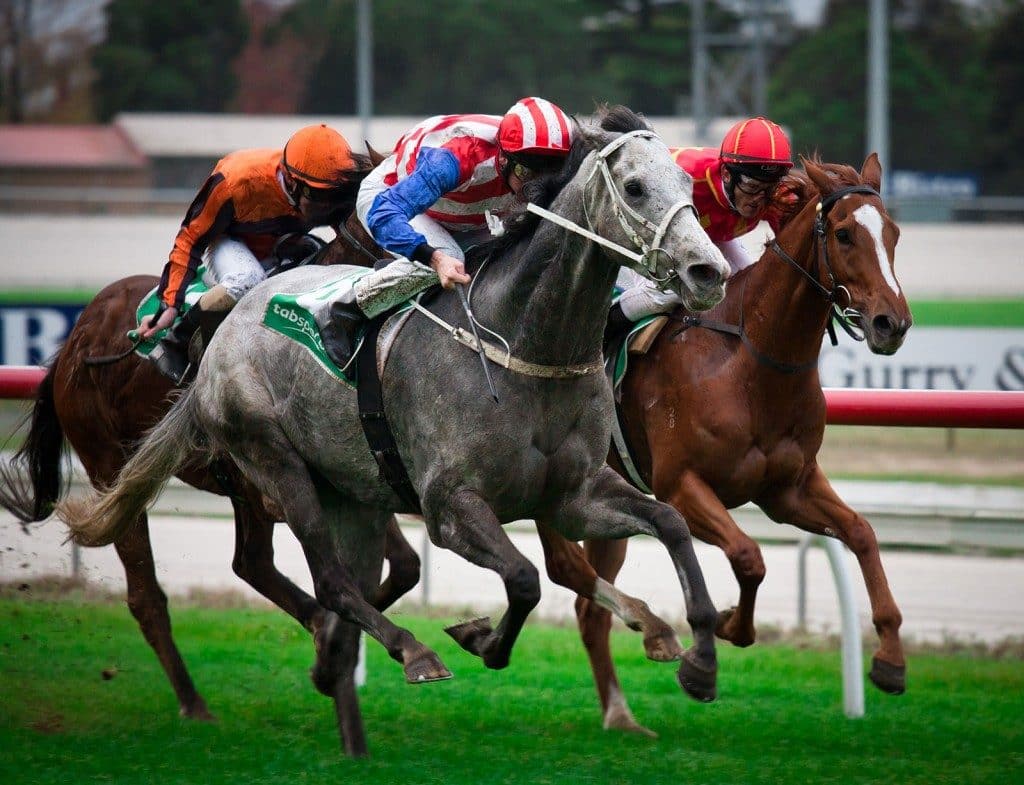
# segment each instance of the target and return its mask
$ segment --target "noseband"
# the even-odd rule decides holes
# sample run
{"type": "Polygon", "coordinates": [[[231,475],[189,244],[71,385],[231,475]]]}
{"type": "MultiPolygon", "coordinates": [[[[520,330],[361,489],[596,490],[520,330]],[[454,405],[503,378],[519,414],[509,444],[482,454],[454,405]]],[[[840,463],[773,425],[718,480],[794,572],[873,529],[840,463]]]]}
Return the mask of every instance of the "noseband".
{"type": "Polygon", "coordinates": [[[617,188],[607,161],[608,157],[629,140],[636,137],[651,139],[659,138],[655,132],[644,128],[622,134],[596,153],[594,166],[584,184],[583,202],[587,225],[586,229],[571,221],[531,203],[527,204],[527,210],[616,252],[629,259],[643,270],[646,276],[663,288],[677,275],[677,271],[671,268],[665,276],[659,276],[657,261],[663,250],[660,245],[672,221],[683,208],[689,208],[697,216],[696,209],[691,200],[680,200],[667,209],[660,223],[656,225],[630,207],[617,188]],[[636,253],[594,233],[587,205],[587,188],[598,172],[602,175],[610,198],[613,212],[629,239],[640,252],[636,253]],[[649,246],[629,219],[653,233],[653,242],[649,246]]]}
{"type": "Polygon", "coordinates": [[[783,260],[792,266],[811,283],[812,287],[830,304],[829,318],[827,328],[832,345],[837,345],[837,338],[833,324],[838,323],[849,336],[857,341],[864,341],[863,329],[854,324],[852,320],[862,318],[862,314],[849,305],[839,306],[840,294],[845,294],[846,301],[850,304],[850,293],[846,286],[837,281],[830,262],[826,234],[826,217],[837,202],[846,196],[857,193],[872,195],[881,198],[877,191],[866,185],[855,185],[837,190],[819,201],[817,205],[813,231],[821,251],[816,255],[811,272],[805,269],[787,253],[783,250],[775,238],[768,247],[783,260]],[[829,280],[829,287],[824,286],[818,279],[817,268],[818,257],[821,259],[829,280]]]}

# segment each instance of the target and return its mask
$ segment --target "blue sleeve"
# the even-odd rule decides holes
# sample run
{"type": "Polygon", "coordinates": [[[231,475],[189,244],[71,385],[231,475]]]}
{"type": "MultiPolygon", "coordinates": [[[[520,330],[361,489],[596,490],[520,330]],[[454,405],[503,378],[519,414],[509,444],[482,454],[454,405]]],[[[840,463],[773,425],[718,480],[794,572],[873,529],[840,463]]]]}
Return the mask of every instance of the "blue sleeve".
{"type": "Polygon", "coordinates": [[[426,243],[426,238],[410,226],[409,221],[426,210],[442,196],[457,187],[459,183],[459,163],[454,153],[444,148],[424,148],[419,152],[415,170],[411,175],[378,194],[374,200],[367,215],[367,224],[375,240],[385,249],[411,258],[417,247],[426,243]]]}

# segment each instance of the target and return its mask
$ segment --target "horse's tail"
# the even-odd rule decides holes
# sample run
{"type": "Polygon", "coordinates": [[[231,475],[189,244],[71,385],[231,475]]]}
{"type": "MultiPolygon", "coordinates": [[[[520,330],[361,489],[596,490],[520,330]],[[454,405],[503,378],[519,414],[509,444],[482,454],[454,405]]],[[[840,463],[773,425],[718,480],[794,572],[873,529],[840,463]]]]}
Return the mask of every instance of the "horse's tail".
{"type": "Polygon", "coordinates": [[[147,433],[132,456],[122,468],[114,484],[100,493],[85,499],[68,499],[57,506],[56,513],[68,526],[70,539],[83,546],[101,546],[110,544],[121,538],[159,494],[166,483],[203,443],[203,435],[199,428],[195,412],[195,397],[191,388],[179,398],[159,423],[147,433]]]}
{"type": "Polygon", "coordinates": [[[53,363],[37,389],[33,410],[25,419],[31,422],[28,434],[21,447],[6,465],[0,464],[0,505],[24,523],[41,521],[49,516],[66,489],[64,466],[67,449],[62,428],[54,402],[54,379],[56,363],[53,363]]]}

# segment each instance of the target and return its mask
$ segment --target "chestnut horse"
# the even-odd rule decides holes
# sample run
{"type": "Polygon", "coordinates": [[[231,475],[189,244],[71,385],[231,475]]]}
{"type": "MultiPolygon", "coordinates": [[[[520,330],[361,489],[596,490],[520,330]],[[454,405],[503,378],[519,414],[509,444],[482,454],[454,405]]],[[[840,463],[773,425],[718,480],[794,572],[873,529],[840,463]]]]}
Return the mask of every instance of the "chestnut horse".
{"type": "MultiPolygon", "coordinates": [[[[897,695],[905,690],[905,659],[898,632],[902,620],[884,573],[874,532],[868,522],[838,497],[816,461],[824,431],[826,412],[816,361],[834,303],[844,310],[874,353],[891,354],[899,348],[913,319],[894,273],[893,256],[899,233],[879,197],[881,167],[872,153],[859,174],[851,167],[805,160],[805,174],[795,173],[786,181],[798,198],[790,217],[759,262],[730,278],[726,300],[699,320],[677,310],[645,356],[632,356],[621,390],[621,421],[641,479],[656,496],[682,512],[694,536],[725,551],[740,586],[739,606],[720,612],[716,635],[738,646],[749,646],[755,639],[753,616],[756,593],[766,571],[758,545],[739,529],[727,510],[752,500],[774,521],[839,539],[854,552],[864,575],[880,644],[868,677],[880,690],[897,695]]],[[[577,599],[578,621],[596,679],[607,726],[641,731],[626,709],[609,650],[610,614],[587,599],[577,599]]],[[[625,558],[626,540],[588,541],[586,554],[601,577],[612,583],[625,558]]],[[[579,547],[542,528],[550,572],[578,570],[579,547]]],[[[609,461],[625,475],[614,449],[609,461]]]]}
{"type": "MultiPolygon", "coordinates": [[[[174,400],[172,383],[151,363],[125,348],[127,332],[136,326],[136,310],[143,297],[159,283],[157,277],[140,275],[121,279],[102,289],[84,310],[61,349],[56,353],[36,394],[28,437],[9,468],[0,465],[0,504],[25,523],[47,519],[65,489],[67,479],[62,472],[65,437],[77,453],[95,489],[111,486],[141,437],[163,417],[174,400]],[[89,358],[125,356],[116,361],[97,364],[89,358]]],[[[273,564],[273,525],[282,519],[280,512],[269,509],[261,492],[245,481],[230,462],[220,461],[211,468],[197,461],[204,468],[187,467],[177,476],[194,487],[230,497],[235,517],[235,549],[232,566],[236,574],[310,630],[318,648],[325,644],[322,630],[331,625],[333,615],[279,572],[273,564]]],[[[157,581],[147,521],[145,514],[114,544],[126,576],[128,606],[170,680],[183,716],[199,719],[212,718],[204,700],[197,691],[172,636],[167,599],[157,581]]],[[[389,576],[372,601],[383,610],[419,581],[419,560],[392,520],[388,527],[389,576]]],[[[364,243],[367,239],[357,220],[350,219],[335,241],[324,248],[316,262],[371,265],[375,258],[364,243]]]]}

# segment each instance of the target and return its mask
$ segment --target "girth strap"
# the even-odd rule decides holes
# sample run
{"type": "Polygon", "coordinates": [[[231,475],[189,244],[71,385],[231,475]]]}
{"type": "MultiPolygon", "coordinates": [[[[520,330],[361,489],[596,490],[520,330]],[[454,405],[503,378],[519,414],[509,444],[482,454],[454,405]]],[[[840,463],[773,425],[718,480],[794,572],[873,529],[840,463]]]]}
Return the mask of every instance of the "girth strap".
{"type": "Polygon", "coordinates": [[[421,512],[420,501],[399,453],[393,434],[385,414],[381,381],[378,373],[376,356],[378,335],[385,320],[392,312],[388,312],[373,319],[368,323],[362,346],[357,359],[358,376],[357,397],[360,421],[370,449],[378,465],[380,478],[388,483],[406,507],[401,512],[421,512]]]}

